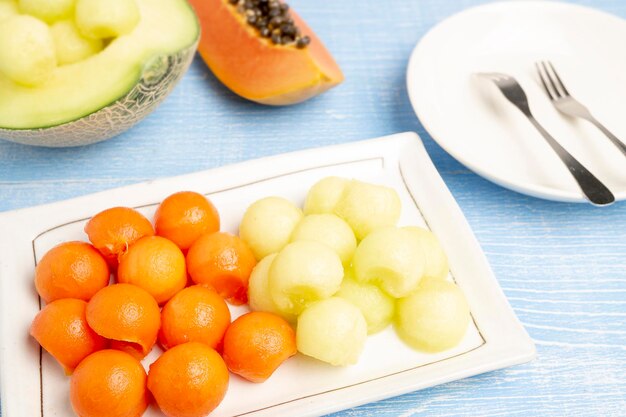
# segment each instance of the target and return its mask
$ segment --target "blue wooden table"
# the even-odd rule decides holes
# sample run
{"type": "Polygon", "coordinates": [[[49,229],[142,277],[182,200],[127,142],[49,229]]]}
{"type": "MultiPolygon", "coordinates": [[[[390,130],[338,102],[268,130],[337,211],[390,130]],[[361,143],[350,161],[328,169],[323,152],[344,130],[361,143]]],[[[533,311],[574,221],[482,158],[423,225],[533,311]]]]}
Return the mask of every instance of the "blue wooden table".
{"type": "MultiPolygon", "coordinates": [[[[425,141],[428,151],[473,228],[513,308],[537,344],[538,356],[534,362],[344,411],[335,416],[532,416],[626,416],[626,203],[621,203],[605,209],[544,201],[517,194],[487,182],[460,165],[433,142],[414,115],[405,90],[405,70],[410,51],[427,30],[450,14],[484,2],[476,0],[294,0],[290,1],[324,41],[344,70],[347,81],[335,90],[301,105],[285,108],[268,108],[241,100],[221,86],[198,59],[176,90],[156,112],[134,129],[110,141],[78,149],[41,149],[0,142],[0,211],[40,204],[155,178],[181,174],[281,152],[358,140],[404,131],[417,131],[425,141]]],[[[581,0],[576,3],[592,6],[626,17],[625,0],[581,0]]]]}

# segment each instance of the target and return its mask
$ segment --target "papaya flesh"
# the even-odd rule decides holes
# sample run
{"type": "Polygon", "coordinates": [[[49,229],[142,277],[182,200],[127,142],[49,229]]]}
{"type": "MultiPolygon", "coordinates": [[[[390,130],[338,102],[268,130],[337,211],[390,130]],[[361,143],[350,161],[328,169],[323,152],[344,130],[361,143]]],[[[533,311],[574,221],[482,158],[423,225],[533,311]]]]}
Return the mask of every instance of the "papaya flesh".
{"type": "Polygon", "coordinates": [[[335,86],[343,81],[344,77],[338,65],[319,39],[300,17],[291,9],[290,14],[303,36],[308,36],[312,40],[306,48],[298,48],[293,45],[277,45],[262,37],[257,30],[246,22],[244,15],[240,13],[226,0],[190,0],[202,26],[202,33],[198,51],[203,59],[218,79],[235,93],[244,98],[267,105],[286,105],[298,103],[313,97],[335,86]]]}

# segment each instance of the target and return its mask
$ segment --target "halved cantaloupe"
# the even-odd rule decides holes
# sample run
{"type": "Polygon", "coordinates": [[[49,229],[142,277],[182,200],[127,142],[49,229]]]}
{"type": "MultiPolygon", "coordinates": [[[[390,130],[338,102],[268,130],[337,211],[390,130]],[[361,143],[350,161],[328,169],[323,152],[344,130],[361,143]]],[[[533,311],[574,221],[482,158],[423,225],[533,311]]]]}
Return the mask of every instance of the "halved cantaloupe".
{"type": "Polygon", "coordinates": [[[335,86],[343,80],[343,74],[331,55],[314,33],[294,11],[290,11],[291,17],[302,34],[310,38],[310,44],[304,48],[298,48],[293,45],[275,45],[269,39],[262,37],[256,29],[247,23],[245,17],[227,0],[190,0],[202,25],[202,35],[199,47],[199,52],[216,77],[235,93],[247,99],[264,104],[275,105],[284,105],[293,104],[306,100],[335,86]]]}
{"type": "Polygon", "coordinates": [[[100,52],[74,63],[58,66],[51,71],[47,80],[40,85],[26,86],[0,73],[0,138],[27,144],[45,146],[74,146],[97,142],[119,134],[139,121],[154,109],[172,89],[185,72],[193,58],[199,37],[199,26],[195,15],[185,0],[136,0],[140,15],[140,20],[132,32],[115,38],[100,52]]]}

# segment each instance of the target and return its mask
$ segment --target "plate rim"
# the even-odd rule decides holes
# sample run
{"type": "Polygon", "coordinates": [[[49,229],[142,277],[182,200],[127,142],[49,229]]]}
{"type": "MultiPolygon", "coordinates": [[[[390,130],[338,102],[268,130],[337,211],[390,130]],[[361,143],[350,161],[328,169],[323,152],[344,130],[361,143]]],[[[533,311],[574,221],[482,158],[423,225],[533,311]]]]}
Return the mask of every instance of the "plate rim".
{"type": "MultiPolygon", "coordinates": [[[[162,185],[157,192],[152,192],[153,197],[169,192],[172,188],[180,189],[179,183],[189,177],[218,172],[226,172],[248,164],[265,165],[281,159],[297,160],[313,153],[319,157],[327,153],[339,154],[341,149],[367,149],[378,150],[385,157],[394,143],[400,170],[407,169],[406,186],[412,197],[418,180],[427,182],[437,189],[447,201],[447,208],[452,211],[452,221],[460,224],[462,236],[469,239],[468,245],[479,252],[477,261],[483,269],[484,275],[479,282],[495,296],[491,304],[501,311],[507,324],[512,325],[507,340],[492,337],[491,330],[480,330],[482,335],[489,334],[489,340],[479,347],[442,361],[453,364],[459,368],[438,378],[432,378],[425,382],[413,377],[419,373],[412,370],[403,375],[405,382],[399,386],[397,382],[384,384],[361,383],[361,387],[345,387],[337,390],[339,396],[326,393],[318,393],[313,395],[321,400],[314,407],[307,398],[294,401],[288,406],[273,406],[268,412],[256,411],[251,415],[258,416],[290,415],[289,412],[299,410],[304,404],[309,411],[296,413],[303,416],[316,416],[403,394],[428,387],[489,371],[526,362],[533,359],[536,354],[535,346],[513,311],[493,274],[485,256],[460,208],[430,159],[418,135],[413,131],[369,140],[286,153],[184,175],[140,183],[28,208],[0,213],[0,226],[8,227],[17,220],[43,209],[48,210],[70,205],[89,205],[89,200],[116,192],[127,192],[153,186],[155,182],[162,185]],[[464,360],[471,361],[472,366],[464,366],[464,360]],[[356,392],[362,393],[353,397],[345,394],[356,392]]],[[[7,400],[14,401],[10,394],[10,378],[3,363],[8,355],[5,345],[5,326],[6,314],[0,314],[0,389],[2,401],[2,412],[5,417],[15,417],[7,415],[7,400]]],[[[4,312],[6,298],[2,276],[5,266],[0,261],[0,312],[4,312]]],[[[434,199],[428,210],[439,210],[434,199]]],[[[429,224],[428,217],[420,203],[418,207],[429,224]]],[[[0,237],[0,246],[6,245],[6,240],[0,237]]],[[[398,381],[402,379],[393,375],[391,380],[398,381]]],[[[33,227],[39,231],[43,227],[33,227]]],[[[37,230],[28,236],[33,237],[37,230]]],[[[93,213],[93,206],[88,209],[93,213]]],[[[427,364],[423,367],[437,364],[427,364]]]]}
{"type": "MultiPolygon", "coordinates": [[[[588,203],[582,192],[575,192],[531,183],[512,180],[496,175],[491,171],[464,158],[462,154],[456,151],[444,141],[439,138],[443,136],[449,136],[439,122],[435,123],[428,118],[422,118],[424,113],[421,109],[428,107],[432,102],[428,103],[422,96],[417,85],[420,81],[419,77],[411,75],[416,73],[421,61],[426,61],[423,56],[423,50],[431,38],[447,28],[454,20],[468,18],[469,15],[513,7],[559,7],[576,10],[580,12],[597,14],[603,17],[617,20],[626,26],[626,20],[616,15],[597,9],[582,5],[550,0],[519,0],[517,1],[501,1],[487,3],[467,8],[445,18],[429,29],[416,44],[411,53],[405,74],[407,91],[411,105],[417,117],[424,128],[435,142],[457,161],[480,176],[500,186],[526,195],[551,201],[571,203],[588,203]]],[[[626,190],[614,193],[616,202],[626,200],[626,190]]]]}

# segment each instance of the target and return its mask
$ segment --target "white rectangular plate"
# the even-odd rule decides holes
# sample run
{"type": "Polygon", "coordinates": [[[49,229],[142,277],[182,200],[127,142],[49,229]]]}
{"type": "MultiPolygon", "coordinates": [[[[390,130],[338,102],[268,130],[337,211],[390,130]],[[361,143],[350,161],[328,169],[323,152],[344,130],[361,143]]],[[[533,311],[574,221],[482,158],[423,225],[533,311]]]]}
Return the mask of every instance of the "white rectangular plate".
{"type": "MultiPolygon", "coordinates": [[[[410,349],[399,340],[391,327],[369,339],[358,365],[342,368],[333,367],[299,354],[289,360],[264,384],[252,384],[232,375],[226,399],[211,415],[216,417],[237,416],[255,417],[316,416],[531,360],[535,354],[534,345],[508,304],[466,220],[429,158],[419,138],[412,132],[372,140],[275,156],[179,177],[138,184],[57,203],[0,214],[0,381],[3,417],[73,416],[68,394],[69,384],[60,366],[28,336],[29,325],[41,307],[33,283],[34,268],[38,259],[54,245],[66,240],[87,239],[82,230],[87,219],[101,210],[118,205],[135,207],[151,218],[159,202],[174,191],[191,190],[206,194],[218,206],[222,219],[222,229],[235,233],[244,210],[255,200],[268,195],[280,195],[301,205],[309,187],[323,177],[333,175],[359,179],[387,185],[396,189],[403,202],[401,224],[428,227],[438,236],[449,258],[452,279],[461,287],[469,302],[473,320],[463,341],[455,348],[436,354],[425,354],[410,349]]],[[[144,363],[146,367],[159,356],[160,350],[156,347],[144,363]]],[[[161,416],[154,406],[147,411],[146,416],[161,416]]],[[[233,309],[234,316],[240,315],[246,308],[233,309]]]]}

